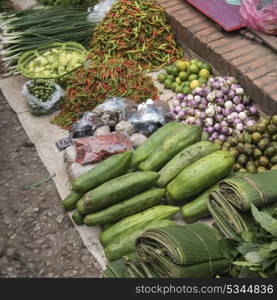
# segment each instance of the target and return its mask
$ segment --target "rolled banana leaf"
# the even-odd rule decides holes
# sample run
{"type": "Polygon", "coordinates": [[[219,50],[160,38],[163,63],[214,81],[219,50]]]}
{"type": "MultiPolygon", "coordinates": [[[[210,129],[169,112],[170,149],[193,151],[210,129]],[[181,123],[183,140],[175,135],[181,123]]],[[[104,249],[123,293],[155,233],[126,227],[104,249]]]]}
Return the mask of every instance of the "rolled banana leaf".
{"type": "Polygon", "coordinates": [[[150,230],[144,233],[136,242],[136,249],[139,259],[134,260],[130,259],[126,264],[126,274],[130,277],[149,278],[153,277],[166,278],[189,278],[212,277],[225,269],[229,264],[229,260],[224,257],[220,250],[217,240],[219,236],[216,230],[205,224],[191,224],[182,226],[171,226],[164,228],[150,230]]]}
{"type": "Polygon", "coordinates": [[[251,207],[251,203],[258,208],[267,206],[277,201],[277,190],[276,186],[277,180],[277,170],[271,170],[262,173],[254,174],[246,174],[225,179],[220,184],[220,192],[223,196],[228,202],[242,211],[248,211],[251,207]]]}
{"type": "Polygon", "coordinates": [[[137,259],[137,255],[134,253],[132,253],[119,259],[107,264],[106,268],[102,273],[102,277],[105,278],[126,278],[126,271],[125,264],[127,260],[133,260],[137,259]]]}
{"type": "Polygon", "coordinates": [[[211,192],[208,202],[208,208],[217,226],[225,237],[237,240],[240,240],[241,233],[245,231],[255,231],[256,228],[248,211],[250,210],[252,204],[259,208],[267,206],[277,202],[277,190],[276,186],[277,178],[277,170],[273,170],[262,173],[254,174],[245,174],[231,178],[226,179],[220,182],[218,191],[211,192]]]}

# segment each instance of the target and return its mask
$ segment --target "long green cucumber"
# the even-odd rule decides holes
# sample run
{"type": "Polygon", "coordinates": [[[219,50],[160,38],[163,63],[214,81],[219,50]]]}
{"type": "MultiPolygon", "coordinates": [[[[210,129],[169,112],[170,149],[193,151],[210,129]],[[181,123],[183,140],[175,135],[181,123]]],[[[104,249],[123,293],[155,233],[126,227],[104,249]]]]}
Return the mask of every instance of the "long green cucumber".
{"type": "Polygon", "coordinates": [[[159,177],[159,174],[155,172],[133,172],[111,180],[99,186],[95,189],[86,193],[77,203],[77,210],[82,214],[87,214],[107,207],[124,200],[129,198],[143,191],[148,189],[154,185],[159,177]]]}
{"type": "Polygon", "coordinates": [[[79,200],[83,195],[84,194],[80,194],[73,191],[71,191],[69,195],[62,201],[62,205],[64,209],[68,210],[72,210],[76,208],[76,205],[79,200]]]}
{"type": "Polygon", "coordinates": [[[84,216],[80,214],[77,210],[75,210],[72,215],[72,218],[75,223],[75,224],[80,225],[84,224],[84,216]]]}
{"type": "Polygon", "coordinates": [[[84,222],[86,225],[90,226],[102,224],[119,221],[120,220],[135,213],[142,211],[159,203],[165,194],[165,189],[153,188],[134,196],[133,197],[97,212],[86,215],[84,222]]]}
{"type": "Polygon", "coordinates": [[[106,224],[102,224],[101,227],[101,231],[103,231],[107,229],[113,225],[115,224],[113,223],[108,223],[106,224]]]}
{"type": "Polygon", "coordinates": [[[159,205],[152,207],[128,217],[123,219],[112,226],[100,234],[100,240],[102,245],[106,246],[124,232],[130,230],[147,223],[157,220],[166,219],[171,217],[177,213],[181,209],[177,206],[159,205]]]}
{"type": "MultiPolygon", "coordinates": [[[[206,217],[210,215],[210,213],[208,209],[208,200],[210,193],[218,189],[219,185],[219,183],[217,183],[202,193],[198,196],[192,201],[188,203],[181,208],[181,212],[183,216],[184,221],[187,223],[191,223],[200,219],[206,217]]],[[[232,177],[240,175],[241,171],[239,172],[234,172],[230,171],[232,172],[226,177],[232,177]]]]}
{"type": "Polygon", "coordinates": [[[208,188],[215,184],[222,179],[228,176],[233,166],[234,162],[234,157],[227,151],[221,150],[223,151],[217,151],[195,162],[186,168],[172,181],[167,185],[167,189],[166,198],[168,203],[176,203],[182,201],[186,201],[199,194],[208,188]]]}
{"type": "Polygon", "coordinates": [[[146,160],[139,164],[139,169],[145,171],[158,171],[168,163],[177,153],[181,151],[185,148],[199,141],[200,141],[202,132],[200,126],[191,125],[187,125],[176,129],[174,134],[163,142],[163,143],[152,152],[146,160]]]}
{"type": "Polygon", "coordinates": [[[122,256],[127,255],[135,251],[135,243],[136,239],[146,231],[150,229],[154,229],[158,228],[172,226],[177,224],[174,221],[165,219],[161,219],[163,220],[156,220],[151,222],[127,231],[125,232],[121,235],[115,240],[107,245],[107,246],[104,250],[105,254],[109,261],[113,261],[121,258],[122,256]]]}
{"type": "Polygon", "coordinates": [[[141,145],[134,151],[131,164],[132,168],[135,168],[150,155],[155,148],[161,145],[161,144],[168,136],[172,135],[176,128],[183,127],[184,125],[180,123],[174,122],[170,122],[165,125],[159,129],[154,133],[141,145]]]}
{"type": "Polygon", "coordinates": [[[173,157],[159,172],[160,173],[160,177],[157,182],[156,185],[160,187],[165,187],[171,181],[184,169],[196,161],[216,151],[220,150],[219,145],[208,141],[201,141],[186,148],[173,157]]]}
{"type": "Polygon", "coordinates": [[[210,215],[208,208],[208,198],[211,192],[217,189],[218,188],[218,184],[216,184],[201,194],[192,201],[188,203],[181,208],[181,212],[183,216],[184,221],[187,223],[191,223],[200,219],[206,217],[210,215]]]}
{"type": "Polygon", "coordinates": [[[132,151],[128,151],[126,152],[114,155],[107,159],[99,163],[91,170],[72,181],[72,189],[76,192],[83,194],[112,179],[125,174],[127,170],[130,166],[132,154],[132,151]]]}

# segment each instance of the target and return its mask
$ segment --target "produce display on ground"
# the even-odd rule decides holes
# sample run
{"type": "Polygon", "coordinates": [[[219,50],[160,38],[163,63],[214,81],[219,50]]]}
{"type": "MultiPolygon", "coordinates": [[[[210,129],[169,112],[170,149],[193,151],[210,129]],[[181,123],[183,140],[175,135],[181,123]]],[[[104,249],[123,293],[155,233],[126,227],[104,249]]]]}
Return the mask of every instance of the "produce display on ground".
{"type": "Polygon", "coordinates": [[[184,60],[178,60],[172,65],[165,67],[166,72],[163,72],[158,75],[159,82],[163,84],[165,89],[170,89],[177,93],[182,93],[186,95],[191,93],[191,91],[198,87],[199,87],[206,83],[210,77],[212,77],[210,65],[199,60],[195,59],[189,61],[182,59],[184,60]]]}
{"type": "MultiPolygon", "coordinates": [[[[52,119],[51,123],[67,130],[68,136],[56,142],[56,148],[64,153],[64,162],[70,181],[70,193],[62,200],[62,206],[70,215],[74,223],[89,230],[96,226],[101,226],[101,232],[98,236],[109,264],[101,275],[106,278],[157,278],[277,277],[277,193],[277,116],[261,116],[245,90],[233,76],[213,76],[212,67],[205,61],[183,57],[183,51],[176,41],[163,9],[153,0],[116,0],[103,19],[91,20],[91,11],[83,8],[94,7],[99,1],[39,0],[42,5],[0,14],[2,45],[1,58],[9,74],[14,74],[17,70],[29,80],[21,88],[30,112],[37,115],[49,114],[56,110],[61,109],[52,119]],[[162,95],[170,90],[174,97],[165,103],[162,95]],[[154,75],[148,73],[158,70],[154,75]],[[66,51],[68,45],[73,46],[66,51]]],[[[0,8],[8,9],[8,0],[0,8]]],[[[108,5],[111,1],[105,1],[98,3],[108,5]]]]}
{"type": "Polygon", "coordinates": [[[241,132],[248,126],[254,125],[257,117],[257,109],[251,102],[250,98],[246,95],[244,90],[236,81],[234,77],[216,77],[214,78],[210,78],[207,83],[194,89],[191,94],[186,95],[182,93],[178,94],[176,99],[174,101],[174,108],[172,112],[176,117],[176,119],[181,121],[186,124],[195,124],[203,127],[203,129],[209,136],[209,141],[216,141],[222,144],[228,137],[241,132]]]}
{"type": "MultiPolygon", "coordinates": [[[[20,56],[28,51],[37,49],[39,47],[47,45],[53,42],[76,42],[86,46],[91,36],[96,23],[87,20],[88,13],[77,8],[68,7],[60,7],[46,8],[33,6],[22,10],[16,10],[9,12],[0,14],[1,43],[2,47],[0,54],[5,67],[9,73],[7,74],[13,74],[17,73],[17,62],[20,56]]],[[[52,61],[50,65],[54,65],[52,61]]],[[[49,65],[47,62],[45,65],[49,65]]]]}
{"type": "Polygon", "coordinates": [[[74,72],[68,81],[66,94],[67,93],[62,109],[58,116],[55,118],[54,123],[64,128],[69,128],[78,117],[80,112],[84,112],[94,109],[97,105],[102,103],[108,97],[127,97],[137,103],[147,100],[149,98],[154,99],[158,99],[158,92],[150,78],[144,75],[144,73],[139,69],[138,65],[135,61],[127,60],[121,58],[121,59],[110,60],[105,63],[99,62],[99,64],[95,64],[88,67],[81,68],[74,72]]]}
{"type": "Polygon", "coordinates": [[[106,63],[110,59],[114,59],[123,58],[137,62],[141,69],[148,71],[159,69],[164,66],[173,62],[178,58],[182,57],[183,51],[177,43],[174,35],[169,24],[168,24],[164,10],[152,0],[136,0],[132,1],[126,0],[117,0],[107,14],[105,18],[96,28],[92,38],[89,58],[93,61],[98,61],[106,63]]]}
{"type": "Polygon", "coordinates": [[[236,160],[236,164],[234,166],[234,170],[246,170],[250,173],[263,172],[269,169],[277,169],[277,115],[270,117],[264,117],[259,119],[258,122],[251,126],[247,126],[245,131],[241,134],[237,136],[230,137],[221,147],[229,151],[233,154],[236,160]]]}

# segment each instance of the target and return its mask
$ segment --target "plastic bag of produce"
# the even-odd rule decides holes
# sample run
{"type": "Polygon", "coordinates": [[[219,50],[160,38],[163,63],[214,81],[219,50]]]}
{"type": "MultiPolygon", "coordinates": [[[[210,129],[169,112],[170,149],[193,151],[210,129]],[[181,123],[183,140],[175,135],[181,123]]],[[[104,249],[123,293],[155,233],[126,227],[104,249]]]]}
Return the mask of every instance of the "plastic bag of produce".
{"type": "Polygon", "coordinates": [[[240,12],[242,16],[246,21],[247,26],[254,29],[258,31],[262,31],[268,34],[273,35],[277,34],[277,0],[242,0],[241,5],[240,12]]]}
{"type": "Polygon", "coordinates": [[[133,124],[136,131],[141,133],[147,136],[149,136],[159,128],[163,126],[166,123],[173,120],[173,117],[170,112],[170,107],[166,102],[158,100],[154,101],[150,99],[143,103],[138,105],[138,111],[131,116],[128,121],[133,124]]]}
{"type": "Polygon", "coordinates": [[[64,96],[64,91],[58,84],[54,83],[53,82],[54,91],[51,97],[46,101],[44,101],[36,97],[30,93],[29,88],[35,85],[35,82],[31,80],[25,83],[22,88],[22,93],[25,97],[28,105],[32,113],[36,115],[43,115],[51,113],[59,108],[62,102],[62,100],[64,96]]]}
{"type": "Polygon", "coordinates": [[[94,116],[93,113],[89,112],[84,112],[84,113],[80,115],[80,119],[78,121],[74,122],[70,130],[72,138],[79,138],[83,137],[92,136],[94,132],[96,129],[105,125],[101,118],[94,116]]]}
{"type": "Polygon", "coordinates": [[[132,149],[132,144],[129,138],[122,134],[116,133],[112,133],[104,136],[97,136],[75,139],[74,142],[77,154],[76,157],[76,162],[83,164],[91,163],[100,161],[105,159],[114,154],[124,152],[132,149]]]}
{"type": "Polygon", "coordinates": [[[124,98],[113,97],[108,99],[103,103],[97,106],[92,112],[93,115],[98,116],[103,120],[105,124],[113,128],[122,120],[127,120],[130,116],[136,112],[137,108],[137,104],[129,99],[125,98],[124,98]]]}
{"type": "Polygon", "coordinates": [[[106,14],[117,0],[102,0],[102,1],[93,7],[88,9],[89,14],[88,16],[88,20],[94,22],[101,22],[104,18],[106,14]]]}
{"type": "Polygon", "coordinates": [[[69,180],[72,181],[78,177],[86,173],[96,166],[96,164],[90,164],[82,165],[76,162],[76,150],[74,146],[69,146],[65,151],[63,157],[65,168],[66,169],[69,180]]]}

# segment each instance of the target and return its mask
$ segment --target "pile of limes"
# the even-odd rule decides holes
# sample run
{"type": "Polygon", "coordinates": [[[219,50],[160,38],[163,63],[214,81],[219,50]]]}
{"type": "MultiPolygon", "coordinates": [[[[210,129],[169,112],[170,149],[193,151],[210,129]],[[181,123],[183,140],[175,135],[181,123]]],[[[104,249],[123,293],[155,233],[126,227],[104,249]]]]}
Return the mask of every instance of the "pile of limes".
{"type": "Polygon", "coordinates": [[[209,78],[212,77],[211,73],[211,69],[210,65],[201,61],[196,59],[192,59],[191,61],[182,60],[178,60],[172,65],[165,67],[166,73],[159,73],[158,78],[159,82],[163,84],[166,89],[170,89],[177,93],[189,94],[192,90],[206,83],[209,78]]]}

